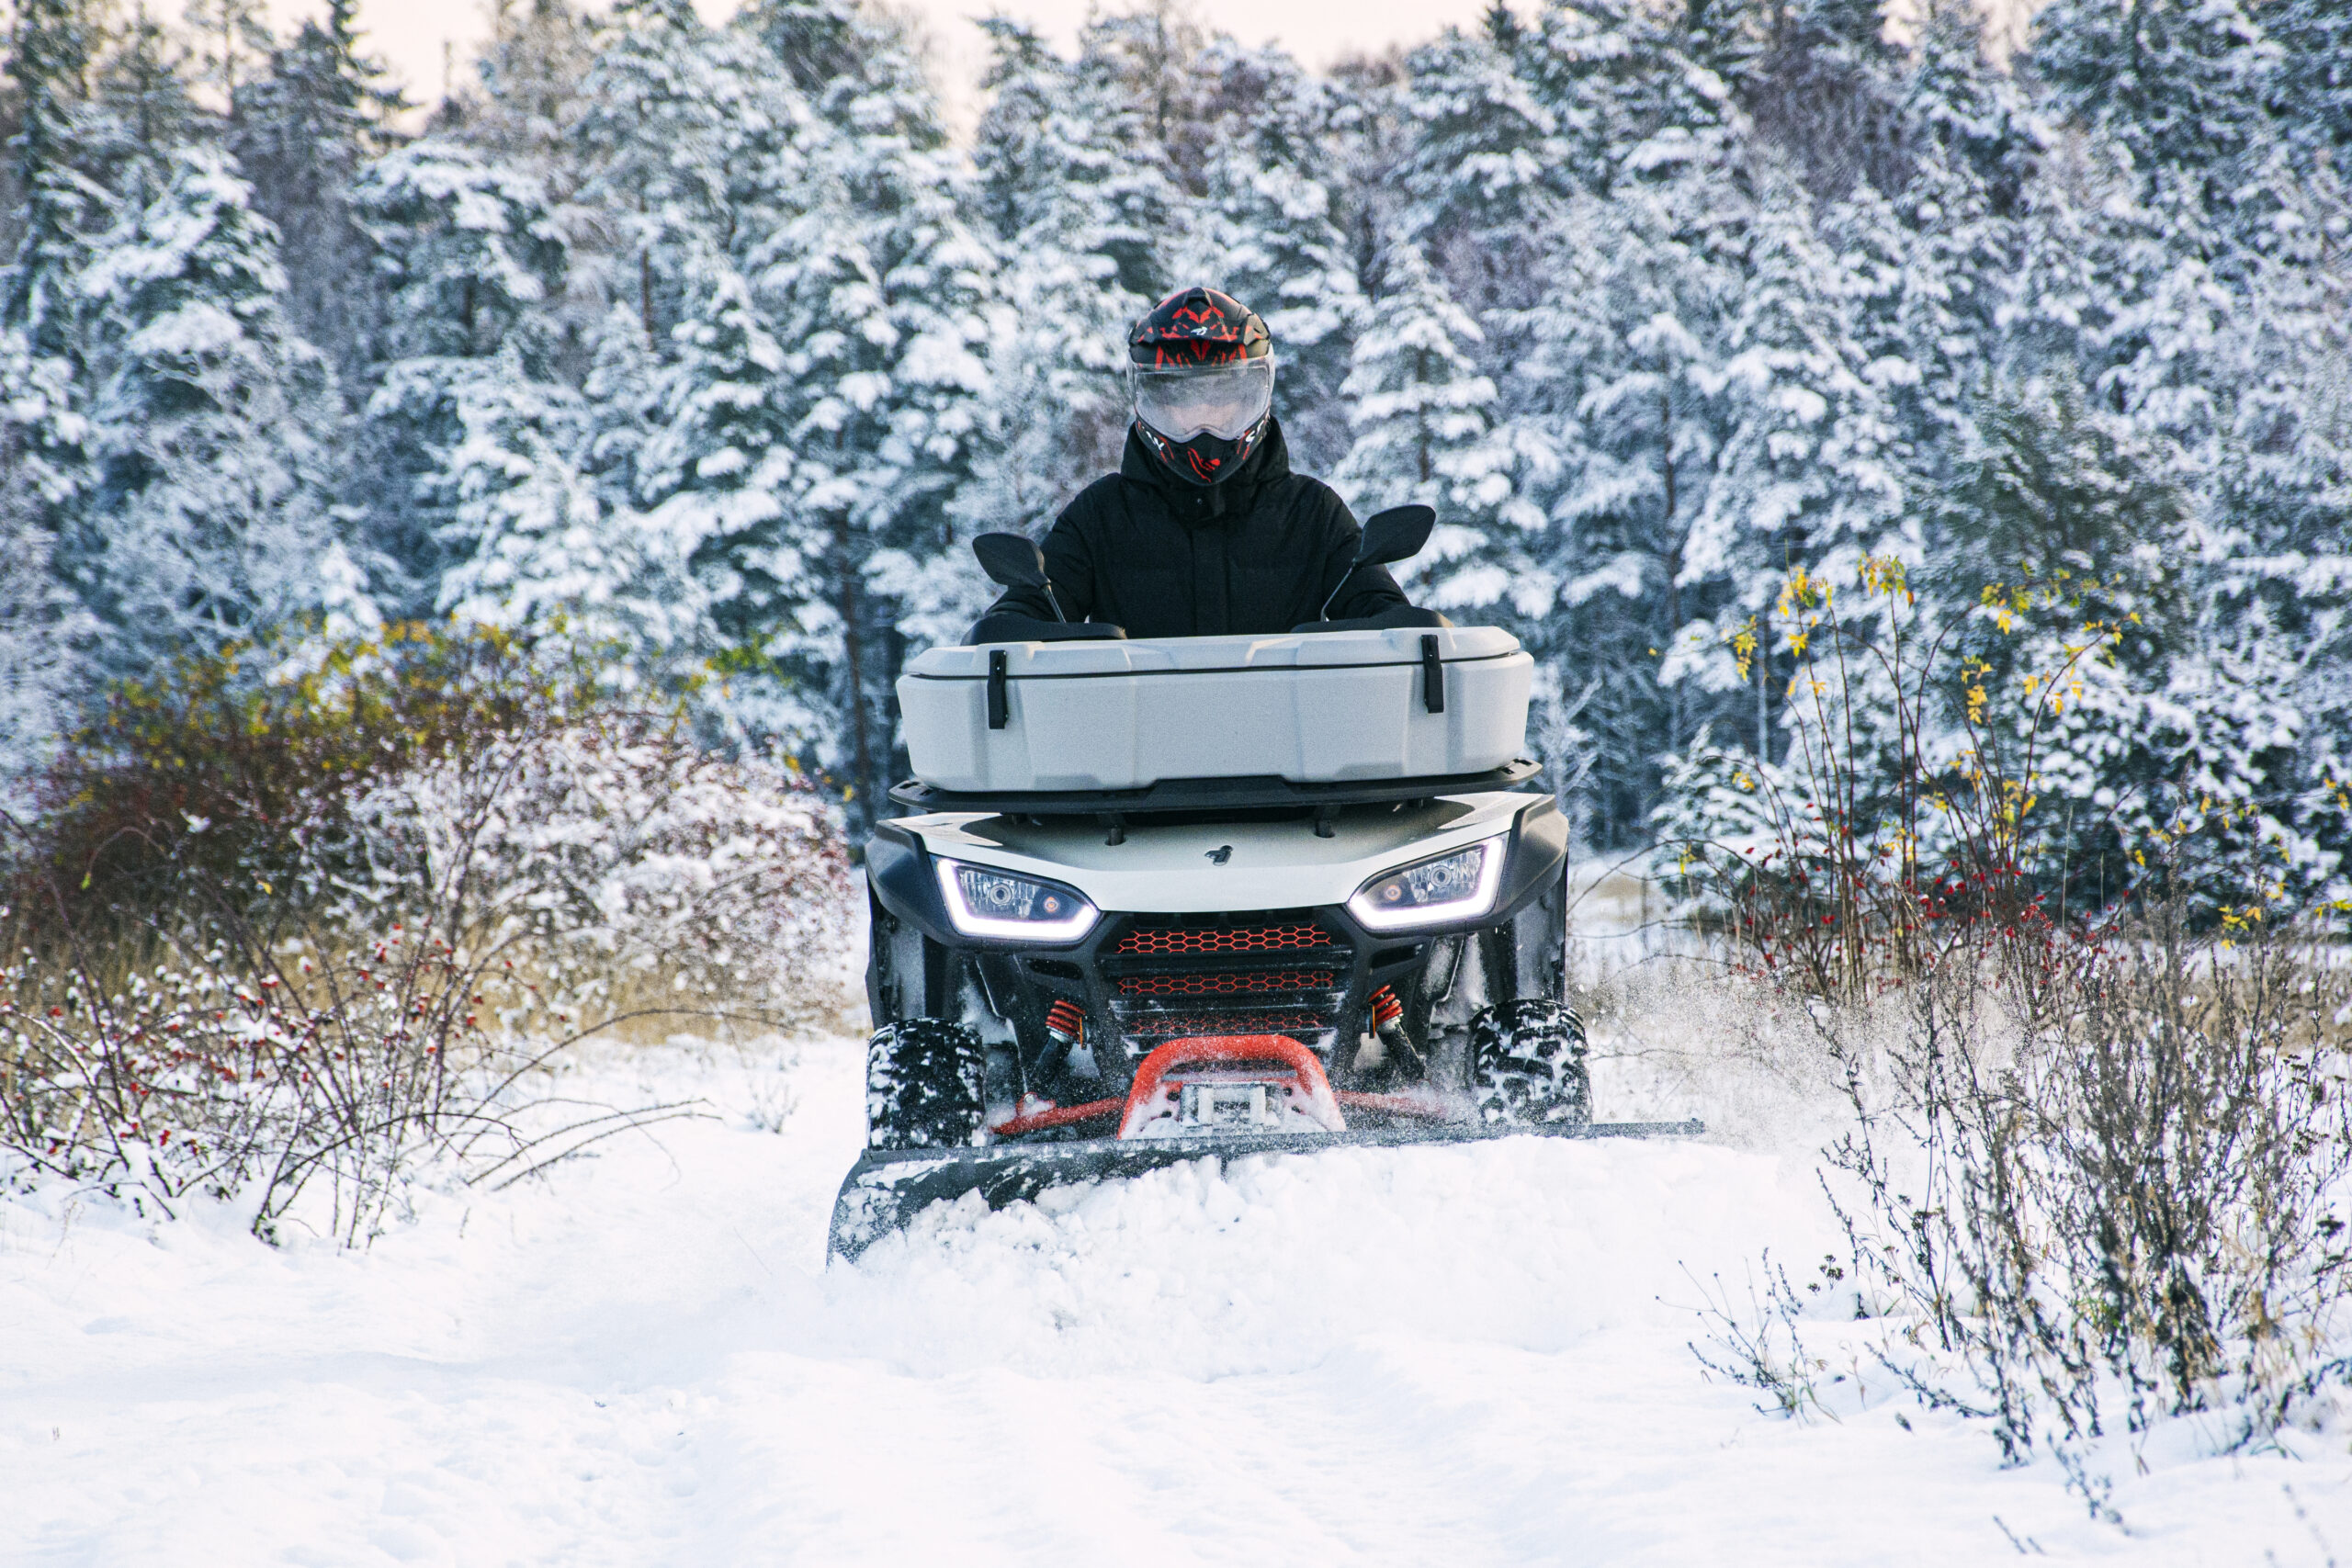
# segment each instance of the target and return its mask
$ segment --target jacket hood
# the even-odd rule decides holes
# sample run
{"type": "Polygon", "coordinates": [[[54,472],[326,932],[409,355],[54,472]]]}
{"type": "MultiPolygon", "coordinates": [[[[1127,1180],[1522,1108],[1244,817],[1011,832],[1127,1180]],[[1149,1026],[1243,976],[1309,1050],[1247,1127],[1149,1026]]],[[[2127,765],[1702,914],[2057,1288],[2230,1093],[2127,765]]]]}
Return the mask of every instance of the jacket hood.
{"type": "Polygon", "coordinates": [[[1278,417],[1270,415],[1264,437],[1238,471],[1219,483],[1204,487],[1192,484],[1167,471],[1152,456],[1131,423],[1118,471],[1124,479],[1148,487],[1167,504],[1176,517],[1188,524],[1219,519],[1228,514],[1245,514],[1250,511],[1259,489],[1291,475],[1286,444],[1278,417]]]}

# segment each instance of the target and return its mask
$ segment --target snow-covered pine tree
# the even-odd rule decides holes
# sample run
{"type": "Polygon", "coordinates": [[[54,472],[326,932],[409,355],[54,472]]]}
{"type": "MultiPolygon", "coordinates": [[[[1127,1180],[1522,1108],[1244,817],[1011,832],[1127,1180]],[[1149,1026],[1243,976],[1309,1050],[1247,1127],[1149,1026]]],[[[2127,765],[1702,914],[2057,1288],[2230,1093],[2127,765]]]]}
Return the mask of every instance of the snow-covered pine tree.
{"type": "Polygon", "coordinates": [[[349,187],[362,164],[395,144],[394,120],[408,106],[380,63],[362,51],[356,20],[357,0],[329,0],[323,20],[304,20],[289,41],[271,51],[264,71],[240,84],[232,108],[227,141],[242,174],[254,186],[254,209],[277,227],[287,277],[286,308],[296,331],[328,355],[350,392],[365,392],[366,341],[380,307],[369,243],[353,219],[349,187]]]}
{"type": "Polygon", "coordinates": [[[1691,679],[1714,694],[1753,686],[1756,754],[1770,761],[1775,700],[1769,663],[1746,660],[1736,652],[1738,631],[1763,615],[1791,567],[1850,578],[1865,555],[1917,557],[1920,540],[1894,531],[1911,497],[1899,459],[1897,433],[1882,381],[1898,378],[1854,333],[1861,286],[1842,256],[1819,237],[1801,169],[1759,149],[1757,199],[1744,260],[1745,284],[1715,379],[1722,438],[1682,546],[1680,569],[1687,584],[1711,586],[1719,603],[1710,623],[1679,628],[1660,679],[1691,679]]]}
{"type": "Polygon", "coordinates": [[[1186,272],[1222,288],[1260,313],[1274,341],[1280,377],[1278,401],[1285,435],[1303,471],[1323,472],[1350,448],[1348,405],[1341,392],[1365,307],[1350,240],[1324,175],[1334,128],[1335,96],[1280,48],[1246,49],[1220,37],[1196,61],[1214,137],[1200,170],[1198,208],[1186,272]]]}
{"type": "Polygon", "coordinates": [[[1499,430],[1513,455],[1516,494],[1545,520],[1512,589],[1513,625],[1567,691],[1580,690],[1589,674],[1608,674],[1579,719],[1597,738],[1598,762],[1587,781],[1591,831],[1612,843],[1638,835],[1657,795],[1657,756],[1682,746],[1728,699],[1685,680],[1660,682],[1661,660],[1724,603],[1721,576],[1691,573],[1686,553],[1697,521],[1713,508],[1719,462],[1736,424],[1729,369],[1755,205],[1727,88],[1676,51],[1675,40],[1629,18],[1612,43],[1570,34],[1590,70],[1547,67],[1547,113],[1572,123],[1611,126],[1616,161],[1540,202],[1548,219],[1534,239],[1541,267],[1516,286],[1534,302],[1488,318],[1493,334],[1510,346],[1498,382],[1506,405],[1499,430]],[[1629,75],[1614,63],[1628,51],[1651,67],[1629,75]]]}
{"type": "Polygon", "coordinates": [[[1552,218],[1559,175],[1573,165],[1557,118],[1516,70],[1521,30],[1507,6],[1489,8],[1484,28],[1469,33],[1451,28],[1408,58],[1407,111],[1413,130],[1396,177],[1405,192],[1401,231],[1423,247],[1463,307],[1483,321],[1490,310],[1526,306],[1538,265],[1536,235],[1552,218]]]}
{"type": "Polygon", "coordinates": [[[1905,183],[1909,150],[1898,131],[1901,115],[1894,49],[1885,37],[1883,0],[1794,0],[1759,15],[1758,6],[1727,7],[1763,37],[1764,46],[1749,62],[1736,90],[1762,144],[1778,152],[1798,170],[1808,193],[1820,202],[1838,199],[1864,183],[1884,193],[1905,183]]]}
{"type": "Polygon", "coordinates": [[[2306,167],[2315,161],[2310,155],[2324,150],[2339,178],[2347,154],[2352,154],[2352,12],[2336,0],[2275,0],[2258,12],[2268,34],[2282,53],[2273,82],[2272,113],[2281,128],[2305,150],[2306,167]]]}
{"type": "MultiPolygon", "coordinates": [[[[1138,164],[1157,164],[1184,190],[1191,191],[1188,175],[1201,167],[1212,133],[1194,63],[1206,42],[1200,27],[1179,0],[1137,0],[1136,5],[1095,15],[1080,34],[1080,68],[1108,101],[1120,103],[1131,116],[1132,131],[1121,138],[1138,164]]],[[[1157,213],[1157,226],[1172,243],[1181,237],[1181,199],[1157,213]]],[[[1132,215],[1151,223],[1155,215],[1147,209],[1132,215]]]]}
{"type": "Polygon", "coordinates": [[[89,112],[81,86],[92,62],[91,26],[81,0],[22,0],[7,65],[16,103],[15,184],[22,207],[11,216],[16,246],[0,281],[0,361],[7,378],[0,393],[0,481],[16,498],[14,504],[48,521],[51,508],[67,503],[84,480],[84,423],[75,403],[84,392],[83,314],[74,280],[89,257],[89,239],[110,219],[110,197],[79,164],[89,112]]]}
{"type": "MultiPolygon", "coordinates": [[[[1933,518],[1937,546],[1922,573],[1933,604],[1959,621],[1948,658],[1972,661],[1973,693],[1948,692],[1946,756],[1978,746],[2021,779],[2030,761],[2040,833],[2075,870],[2074,905],[2100,887],[2112,899],[2138,880],[2134,853],[2152,851],[2196,818],[2248,850],[2256,839],[2293,841],[2290,779],[2303,720],[2289,689],[2287,663],[2229,625],[2230,612],[2209,592],[2208,530],[2163,450],[2054,368],[2048,376],[1998,388],[1978,421],[1982,436],[1933,518]],[[1973,730],[1962,735],[1964,695],[1979,709],[1973,730]]],[[[2208,895],[2244,896],[2257,857],[2248,854],[2212,877],[2211,865],[2181,868],[2208,895]]]]}
{"type": "Polygon", "coordinates": [[[1331,481],[1361,514],[1412,502],[1430,505],[1440,513],[1440,529],[1409,570],[1436,579],[1419,601],[1448,611],[1480,611],[1508,598],[1512,582],[1525,568],[1509,515],[1510,491],[1506,455],[1492,439],[1498,389],[1476,361],[1484,335],[1413,241],[1397,233],[1382,254],[1373,312],[1378,327],[1359,340],[1344,389],[1355,438],[1331,481]]]}
{"type": "Polygon", "coordinates": [[[592,103],[583,85],[596,60],[594,24],[564,0],[496,0],[491,16],[492,35],[477,63],[478,84],[462,95],[457,112],[464,140],[504,162],[531,169],[546,179],[559,204],[576,190],[577,127],[592,103]]]}
{"type": "MultiPolygon", "coordinates": [[[[475,556],[483,541],[456,512],[455,499],[526,482],[513,465],[518,448],[472,446],[463,409],[508,400],[502,419],[526,406],[539,408],[554,422],[546,443],[522,443],[535,453],[561,447],[556,430],[577,431],[577,421],[564,409],[571,395],[553,376],[548,306],[561,295],[565,249],[537,178],[487,162],[469,149],[430,139],[398,150],[362,168],[352,188],[353,209],[373,247],[387,301],[382,325],[369,344],[370,384],[360,451],[375,473],[365,541],[387,567],[386,595],[402,615],[427,615],[443,604],[443,573],[475,556]],[[483,391],[472,384],[519,374],[539,391],[483,391]]],[[[551,474],[543,481],[559,493],[571,489],[571,479],[551,474]]]]}
{"type": "Polygon", "coordinates": [[[2057,0],[2038,14],[2024,68],[2045,89],[2048,111],[2117,141],[2127,153],[2143,200],[2168,200],[2162,188],[2168,182],[2186,182],[2196,203],[2254,240],[2272,221],[2279,198],[2269,186],[2290,176],[2277,158],[2280,140],[2270,114],[2281,68],[2281,51],[2262,27],[2261,11],[2238,0],[2138,0],[2128,6],[2099,0],[2057,0]]]}
{"type": "Polygon", "coordinates": [[[11,254],[0,276],[0,545],[7,553],[0,573],[0,794],[10,797],[44,763],[88,689],[88,671],[79,655],[96,628],[54,570],[57,535],[76,524],[92,489],[86,316],[76,284],[94,234],[108,219],[111,198],[80,166],[80,147],[90,111],[81,90],[94,53],[91,19],[80,0],[24,0],[17,6],[6,73],[13,101],[11,254]]]}
{"type": "Polygon", "coordinates": [[[87,502],[57,541],[56,567],[101,627],[91,662],[112,676],[145,673],[159,659],[277,626],[318,608],[322,566],[333,548],[322,450],[309,424],[333,396],[331,375],[316,350],[295,335],[279,309],[284,285],[272,227],[251,209],[249,189],[217,150],[189,149],[178,153],[171,180],[153,201],[103,238],[77,282],[101,328],[92,346],[98,378],[90,404],[95,473],[87,502]]]}
{"type": "Polygon", "coordinates": [[[571,387],[533,378],[516,344],[503,344],[479,373],[453,377],[442,391],[450,432],[440,462],[419,480],[423,499],[447,518],[438,530],[448,561],[437,585],[436,608],[463,620],[518,630],[537,630],[560,621],[582,637],[642,646],[645,622],[664,613],[639,592],[642,571],[628,531],[607,527],[605,503],[582,461],[590,445],[591,415],[571,387]]]}
{"type": "MultiPolygon", "coordinates": [[[[47,764],[85,686],[85,670],[75,652],[93,640],[97,626],[54,571],[51,502],[34,484],[21,456],[11,468],[8,453],[0,449],[0,809],[23,817],[34,807],[26,788],[47,764]]],[[[40,389],[40,378],[53,373],[60,362],[31,363],[22,333],[0,333],[0,385],[18,404],[20,425],[0,428],[0,440],[19,438],[39,415],[66,400],[62,388],[40,389]]]]}
{"type": "Polygon", "coordinates": [[[822,131],[809,141],[810,207],[753,253],[747,269],[780,345],[795,399],[791,428],[797,459],[790,503],[807,526],[829,528],[834,546],[830,570],[841,647],[828,694],[840,719],[831,735],[815,738],[822,760],[846,775],[856,814],[882,796],[896,761],[890,685],[903,642],[896,628],[924,615],[942,593],[958,607],[969,598],[968,573],[951,562],[957,533],[951,503],[967,479],[986,396],[994,253],[966,219],[978,204],[940,118],[936,98],[900,32],[839,0],[773,0],[747,10],[742,20],[798,75],[814,61],[850,61],[815,104],[822,131]]]}
{"type": "Polygon", "coordinates": [[[663,398],[633,461],[644,513],[639,528],[647,556],[686,585],[682,610],[698,612],[707,624],[678,625],[673,634],[717,676],[717,714],[737,735],[819,745],[837,734],[839,713],[827,699],[842,649],[832,570],[836,543],[827,519],[796,503],[793,387],[786,350],[771,333],[748,281],[723,256],[705,252],[691,280],[687,318],[674,333],[673,359],[662,378],[663,398]]]}
{"type": "Polygon", "coordinates": [[[100,30],[98,50],[93,62],[88,109],[82,118],[76,141],[76,161],[96,184],[114,197],[116,213],[144,207],[173,175],[172,154],[177,147],[209,138],[216,126],[190,94],[190,75],[198,64],[184,41],[141,7],[100,30]]]}
{"type": "MultiPolygon", "coordinates": [[[[1118,131],[1127,111],[1103,73],[1058,58],[1033,29],[999,17],[984,21],[995,51],[986,84],[994,96],[979,127],[976,160],[981,211],[1001,258],[998,272],[1006,323],[992,333],[991,392],[983,412],[973,472],[954,501],[956,517],[967,531],[1038,531],[1081,486],[1117,464],[1128,418],[1120,350],[1125,329],[1148,306],[1148,291],[1164,276],[1159,236],[1130,211],[1136,181],[1154,178],[1155,160],[1138,160],[1118,131]]],[[[922,640],[941,640],[962,630],[944,624],[924,627],[922,640]]],[[[952,621],[969,606],[942,596],[938,615],[952,621]]]]}
{"type": "Polygon", "coordinates": [[[630,528],[639,503],[644,446],[655,428],[665,390],[663,370],[636,310],[616,301],[592,336],[596,346],[582,390],[591,421],[582,466],[596,486],[600,502],[613,528],[630,528]]]}
{"type": "Polygon", "coordinates": [[[1903,183],[1886,190],[1864,184],[1821,213],[1820,231],[1839,254],[1856,288],[1853,333],[1871,382],[1888,400],[1897,453],[1915,495],[1939,494],[1959,455],[1969,447],[1969,403],[2000,356],[2005,333],[2000,312],[2018,268],[2018,204],[2030,164],[2031,130],[2015,86],[1985,59],[1982,18],[1970,0],[1934,0],[1919,21],[1901,100],[1902,143],[1908,151],[1903,183]]]}
{"type": "Polygon", "coordinates": [[[706,28],[687,0],[622,0],[595,38],[594,62],[580,88],[581,110],[569,138],[581,185],[575,199],[596,220],[577,235],[585,280],[595,296],[631,306],[654,353],[666,356],[673,330],[685,319],[689,279],[710,253],[741,260],[805,205],[800,194],[775,172],[808,116],[798,95],[744,29],[706,28]]]}

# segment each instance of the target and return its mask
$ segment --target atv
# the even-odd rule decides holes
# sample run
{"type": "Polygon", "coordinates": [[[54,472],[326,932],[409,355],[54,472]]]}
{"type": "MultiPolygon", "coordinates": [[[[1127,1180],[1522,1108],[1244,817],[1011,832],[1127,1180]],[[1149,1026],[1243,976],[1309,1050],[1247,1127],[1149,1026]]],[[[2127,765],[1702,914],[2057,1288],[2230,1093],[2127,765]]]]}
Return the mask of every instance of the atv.
{"type": "MultiPolygon", "coordinates": [[[[1697,1132],[1697,1123],[1593,1123],[1583,1024],[1565,1002],[1566,822],[1521,749],[1532,663],[1510,635],[1406,607],[1360,620],[1312,622],[1282,637],[1126,638],[1119,627],[989,615],[965,647],[928,649],[898,683],[915,778],[890,792],[908,814],[879,824],[865,850],[870,905],[867,1150],[845,1179],[832,1218],[831,1252],[852,1258],[927,1203],[977,1191],[996,1207],[1057,1184],[1135,1172],[1191,1158],[1507,1135],[1620,1136],[1697,1132]]],[[[1366,523],[1354,568],[1408,559],[1429,537],[1434,512],[1408,506],[1366,523]]],[[[1041,552],[1024,536],[991,534],[975,543],[982,568],[1004,586],[1046,586],[1041,552]]]]}

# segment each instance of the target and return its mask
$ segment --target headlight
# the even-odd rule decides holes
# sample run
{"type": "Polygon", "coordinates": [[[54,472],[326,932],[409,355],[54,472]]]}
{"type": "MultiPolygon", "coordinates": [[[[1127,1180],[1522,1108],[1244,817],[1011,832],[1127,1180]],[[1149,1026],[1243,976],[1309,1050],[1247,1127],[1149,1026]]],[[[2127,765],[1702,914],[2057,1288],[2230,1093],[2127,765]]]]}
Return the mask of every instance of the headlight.
{"type": "Polygon", "coordinates": [[[1066,886],[992,868],[971,865],[941,857],[934,863],[950,919],[958,931],[967,935],[1043,942],[1073,942],[1085,935],[1098,918],[1097,910],[1085,897],[1066,886]]]}
{"type": "Polygon", "coordinates": [[[1404,866],[1367,882],[1349,899],[1348,909],[1366,929],[1390,931],[1434,925],[1483,915],[1494,903],[1506,851],[1505,839],[1499,835],[1464,849],[1404,866]]]}

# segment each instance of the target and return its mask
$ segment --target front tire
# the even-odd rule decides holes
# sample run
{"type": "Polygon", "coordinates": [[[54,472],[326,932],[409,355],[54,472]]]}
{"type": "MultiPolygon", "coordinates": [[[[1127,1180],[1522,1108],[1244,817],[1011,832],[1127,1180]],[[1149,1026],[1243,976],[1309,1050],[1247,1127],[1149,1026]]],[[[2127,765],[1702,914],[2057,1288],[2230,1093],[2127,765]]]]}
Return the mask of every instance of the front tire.
{"type": "Polygon", "coordinates": [[[1555,1001],[1531,998],[1483,1010],[1471,1021],[1472,1092],[1483,1121],[1491,1125],[1588,1125],[1590,1121],[1590,1085],[1585,1060],[1587,1046],[1583,1023],[1573,1010],[1555,1001]]]}
{"type": "Polygon", "coordinates": [[[869,1149],[964,1147],[973,1143],[983,1122],[986,1051],[977,1032],[966,1025],[935,1019],[912,1019],[888,1024],[875,1032],[869,1043],[866,1101],[869,1149]]]}

